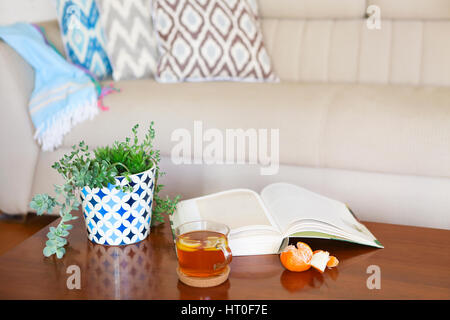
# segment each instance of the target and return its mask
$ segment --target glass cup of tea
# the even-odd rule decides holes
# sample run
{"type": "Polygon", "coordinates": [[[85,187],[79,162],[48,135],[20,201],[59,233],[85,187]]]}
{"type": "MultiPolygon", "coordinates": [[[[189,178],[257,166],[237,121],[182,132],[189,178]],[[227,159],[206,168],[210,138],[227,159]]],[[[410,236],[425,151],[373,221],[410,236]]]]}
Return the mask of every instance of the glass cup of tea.
{"type": "Polygon", "coordinates": [[[222,274],[232,259],[232,254],[228,244],[228,237],[230,230],[226,225],[210,221],[202,220],[182,224],[175,229],[176,243],[176,247],[180,271],[186,275],[192,277],[210,277],[222,274]]]}

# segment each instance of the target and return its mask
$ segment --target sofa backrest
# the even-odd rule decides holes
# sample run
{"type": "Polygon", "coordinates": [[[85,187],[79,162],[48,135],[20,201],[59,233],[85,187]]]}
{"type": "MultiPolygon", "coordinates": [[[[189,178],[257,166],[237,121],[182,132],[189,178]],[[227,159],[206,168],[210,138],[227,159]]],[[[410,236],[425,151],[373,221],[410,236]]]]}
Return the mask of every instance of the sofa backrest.
{"type": "Polygon", "coordinates": [[[450,86],[450,0],[263,0],[259,0],[260,11],[265,41],[276,71],[282,80],[288,81],[317,82],[400,84],[450,86]],[[379,6],[381,21],[380,29],[370,29],[367,25],[367,9],[371,5],[379,6]]]}
{"type": "MultiPolygon", "coordinates": [[[[275,69],[280,78],[284,81],[398,84],[421,85],[450,86],[450,0],[258,0],[265,41],[275,69]],[[368,29],[367,24],[367,9],[371,4],[380,7],[381,29],[368,29]]],[[[57,21],[42,23],[57,48],[64,52],[57,21]]]]}

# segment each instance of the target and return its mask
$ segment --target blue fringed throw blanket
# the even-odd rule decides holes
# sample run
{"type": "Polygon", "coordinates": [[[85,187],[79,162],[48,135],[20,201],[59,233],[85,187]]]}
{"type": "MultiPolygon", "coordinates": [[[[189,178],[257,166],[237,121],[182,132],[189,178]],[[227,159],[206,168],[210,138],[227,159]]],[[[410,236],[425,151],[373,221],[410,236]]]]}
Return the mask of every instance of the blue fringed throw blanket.
{"type": "Polygon", "coordinates": [[[105,94],[93,78],[83,70],[69,63],[53,48],[47,42],[45,37],[35,25],[18,23],[8,26],[0,26],[0,37],[29,63],[35,71],[35,86],[29,102],[29,112],[35,128],[35,138],[45,151],[50,151],[61,145],[65,134],[69,132],[74,125],[88,119],[92,119],[98,113],[99,107],[97,99],[102,98],[105,94]]]}

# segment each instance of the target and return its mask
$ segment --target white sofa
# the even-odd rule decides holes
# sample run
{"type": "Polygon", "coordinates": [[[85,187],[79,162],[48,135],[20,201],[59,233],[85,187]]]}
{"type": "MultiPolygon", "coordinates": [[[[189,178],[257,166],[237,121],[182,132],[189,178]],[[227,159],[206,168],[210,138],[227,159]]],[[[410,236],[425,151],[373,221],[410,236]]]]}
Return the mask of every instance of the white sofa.
{"type": "MultiPolygon", "coordinates": [[[[282,81],[278,84],[206,83],[159,84],[153,80],[122,81],[115,84],[122,92],[106,97],[105,104],[111,108],[90,121],[78,125],[66,136],[63,146],[54,152],[42,152],[33,139],[33,127],[27,111],[27,104],[33,85],[33,70],[7,45],[0,43],[0,142],[2,153],[0,160],[0,211],[22,214],[29,210],[28,203],[35,193],[52,192],[54,183],[62,182],[50,165],[82,139],[93,147],[110,143],[129,135],[131,127],[138,122],[144,128],[153,119],[156,124],[158,146],[163,156],[162,167],[167,173],[164,180],[169,194],[180,194],[186,198],[237,187],[247,187],[258,191],[269,182],[288,181],[347,203],[361,220],[450,229],[450,0],[259,0],[264,36],[275,69],[282,81]],[[169,139],[174,129],[181,128],[192,130],[194,120],[202,120],[205,129],[210,128],[278,128],[280,133],[280,169],[277,175],[263,176],[256,165],[176,165],[169,159],[174,142],[169,139]],[[366,22],[366,10],[369,5],[377,5],[381,10],[381,29],[368,29],[366,22]]],[[[43,23],[51,39],[62,49],[57,22],[43,23]]]]}

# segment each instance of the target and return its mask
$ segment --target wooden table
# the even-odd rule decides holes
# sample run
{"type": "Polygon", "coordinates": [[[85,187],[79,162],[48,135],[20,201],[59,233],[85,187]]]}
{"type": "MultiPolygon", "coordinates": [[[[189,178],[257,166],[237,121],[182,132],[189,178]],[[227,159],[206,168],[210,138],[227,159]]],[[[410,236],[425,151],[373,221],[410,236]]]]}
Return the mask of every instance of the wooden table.
{"type": "Polygon", "coordinates": [[[83,218],[76,220],[70,237],[66,255],[63,259],[45,258],[42,254],[48,228],[44,228],[33,236],[0,257],[0,299],[450,299],[450,231],[375,223],[365,223],[384,245],[386,249],[375,249],[343,242],[306,239],[313,249],[325,249],[340,259],[340,265],[321,274],[313,269],[300,273],[294,273],[284,270],[277,255],[238,257],[233,258],[229,280],[220,286],[203,289],[189,287],[179,282],[176,273],[177,261],[168,224],[152,228],[151,235],[141,243],[122,247],[110,247],[92,244],[87,238],[83,218]],[[68,290],[66,282],[69,276],[66,269],[72,265],[79,265],[81,273],[81,289],[68,290]],[[369,276],[366,269],[372,265],[379,266],[381,271],[381,289],[368,289],[366,282],[369,276]]]}

